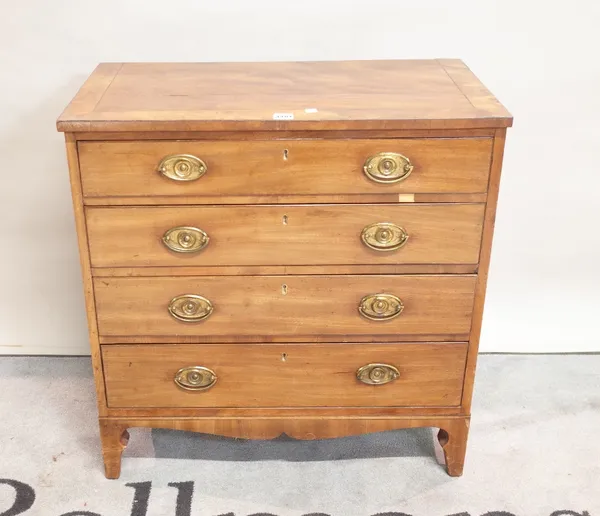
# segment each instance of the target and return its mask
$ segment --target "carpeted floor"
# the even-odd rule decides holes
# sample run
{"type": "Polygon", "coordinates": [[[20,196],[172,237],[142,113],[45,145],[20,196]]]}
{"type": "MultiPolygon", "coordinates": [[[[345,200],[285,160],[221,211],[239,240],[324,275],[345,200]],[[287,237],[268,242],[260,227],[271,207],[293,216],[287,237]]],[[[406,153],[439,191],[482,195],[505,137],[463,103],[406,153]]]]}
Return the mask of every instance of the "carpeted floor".
{"type": "Polygon", "coordinates": [[[534,356],[482,355],[479,364],[470,440],[464,477],[453,479],[435,462],[441,460],[430,429],[391,432],[334,440],[302,442],[283,437],[273,441],[245,441],[159,430],[132,430],[130,444],[124,454],[122,476],[116,481],[103,478],[91,368],[88,358],[0,357],[0,516],[34,515],[53,516],[290,516],[311,515],[345,516],[400,515],[423,516],[519,516],[600,515],[600,355],[534,356]]]}

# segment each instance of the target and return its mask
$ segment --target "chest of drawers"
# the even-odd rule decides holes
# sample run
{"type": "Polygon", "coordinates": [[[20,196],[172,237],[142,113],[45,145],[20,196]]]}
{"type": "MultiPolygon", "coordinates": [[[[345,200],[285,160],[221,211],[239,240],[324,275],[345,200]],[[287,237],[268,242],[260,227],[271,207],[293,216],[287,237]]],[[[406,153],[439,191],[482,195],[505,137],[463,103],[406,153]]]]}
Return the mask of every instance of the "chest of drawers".
{"type": "Polygon", "coordinates": [[[283,433],[299,439],[318,439],[413,427],[437,427],[450,476],[462,474],[470,416],[470,409],[506,128],[513,122],[510,115],[460,60],[191,64],[99,64],[56,123],[65,134],[82,269],[106,477],[118,478],[130,427],[169,428],[247,438],[273,438],[283,433]]]}

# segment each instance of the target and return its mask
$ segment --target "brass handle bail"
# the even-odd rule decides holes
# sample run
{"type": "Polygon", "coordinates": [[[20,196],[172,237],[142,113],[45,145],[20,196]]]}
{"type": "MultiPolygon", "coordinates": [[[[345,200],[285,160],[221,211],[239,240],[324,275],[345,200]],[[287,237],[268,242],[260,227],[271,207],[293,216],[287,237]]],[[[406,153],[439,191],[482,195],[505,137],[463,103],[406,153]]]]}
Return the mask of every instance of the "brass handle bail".
{"type": "Polygon", "coordinates": [[[401,154],[392,152],[382,152],[368,158],[365,162],[363,169],[366,176],[373,181],[386,184],[399,182],[405,179],[410,175],[414,168],[409,158],[401,154]]]}
{"type": "Polygon", "coordinates": [[[187,154],[177,154],[167,156],[161,160],[158,166],[159,173],[172,180],[177,181],[193,181],[198,179],[206,173],[208,169],[206,163],[201,159],[195,156],[187,154]]]}
{"type": "Polygon", "coordinates": [[[189,226],[178,226],[170,229],[164,233],[162,241],[165,246],[172,251],[179,253],[193,253],[198,252],[205,248],[209,243],[210,239],[208,235],[202,230],[198,228],[189,226]]]}
{"type": "Polygon", "coordinates": [[[358,306],[359,314],[368,319],[376,321],[383,321],[393,319],[401,314],[404,308],[404,305],[401,299],[395,295],[383,293],[373,294],[363,297],[358,306]]]}
{"type": "Polygon", "coordinates": [[[358,380],[369,385],[382,385],[393,381],[400,377],[400,371],[393,365],[380,363],[371,363],[373,364],[368,364],[358,369],[356,375],[358,380]]]}
{"type": "Polygon", "coordinates": [[[400,249],[407,243],[409,236],[405,229],[395,224],[387,222],[381,222],[369,225],[364,228],[361,233],[361,241],[368,247],[377,251],[392,251],[400,249]]]}
{"type": "Polygon", "coordinates": [[[202,321],[210,316],[214,309],[212,303],[207,299],[201,296],[192,294],[186,294],[175,297],[171,300],[168,306],[168,310],[171,316],[180,321],[193,323],[202,321]]]}
{"type": "Polygon", "coordinates": [[[174,381],[177,386],[183,389],[193,391],[199,391],[206,390],[214,386],[217,380],[217,377],[214,371],[208,368],[201,366],[189,366],[181,369],[174,375],[174,381]]]}

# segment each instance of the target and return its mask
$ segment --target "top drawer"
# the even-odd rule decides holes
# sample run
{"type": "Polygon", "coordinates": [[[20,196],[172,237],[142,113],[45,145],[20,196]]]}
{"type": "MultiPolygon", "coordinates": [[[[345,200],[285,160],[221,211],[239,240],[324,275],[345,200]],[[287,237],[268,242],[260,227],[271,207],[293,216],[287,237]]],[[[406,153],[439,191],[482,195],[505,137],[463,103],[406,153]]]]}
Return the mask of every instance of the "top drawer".
{"type": "Polygon", "coordinates": [[[84,197],[141,196],[252,196],[423,193],[485,193],[487,188],[492,142],[490,138],[448,139],[301,140],[239,141],[163,141],[81,142],[78,149],[84,197]],[[159,171],[162,162],[164,174],[159,171]],[[164,158],[174,156],[165,163],[164,158]]]}

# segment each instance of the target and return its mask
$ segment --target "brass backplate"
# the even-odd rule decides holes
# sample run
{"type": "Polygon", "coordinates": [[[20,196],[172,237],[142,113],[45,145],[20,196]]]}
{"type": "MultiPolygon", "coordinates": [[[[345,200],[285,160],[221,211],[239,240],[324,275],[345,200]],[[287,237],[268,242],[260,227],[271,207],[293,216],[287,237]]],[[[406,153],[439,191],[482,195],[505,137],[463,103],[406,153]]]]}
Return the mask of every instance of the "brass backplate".
{"type": "Polygon", "coordinates": [[[394,251],[399,249],[407,243],[409,237],[407,231],[403,228],[395,224],[387,222],[380,222],[368,225],[361,231],[361,241],[368,247],[377,251],[394,251]]]}
{"type": "Polygon", "coordinates": [[[199,252],[207,246],[210,240],[209,236],[202,230],[198,228],[189,226],[181,226],[172,228],[165,232],[162,239],[163,244],[169,249],[178,253],[192,253],[199,252]]]}
{"type": "Polygon", "coordinates": [[[369,385],[382,385],[393,381],[400,376],[400,372],[395,366],[381,363],[373,363],[362,366],[356,372],[357,379],[362,382],[369,385]]]}
{"type": "Polygon", "coordinates": [[[158,166],[158,171],[167,178],[177,181],[193,181],[198,179],[204,175],[207,171],[207,165],[203,160],[195,156],[186,154],[176,154],[167,156],[161,160],[158,166]]]}
{"type": "Polygon", "coordinates": [[[185,390],[198,391],[206,390],[214,386],[217,380],[217,377],[214,371],[208,368],[201,366],[189,366],[181,369],[174,375],[174,381],[177,386],[185,390]]]}
{"type": "Polygon", "coordinates": [[[372,180],[379,183],[395,183],[403,180],[407,178],[413,170],[413,166],[408,157],[401,154],[392,152],[381,152],[366,159],[363,169],[367,177],[372,180]]]}
{"type": "Polygon", "coordinates": [[[401,314],[404,308],[402,300],[395,295],[383,293],[373,294],[363,297],[359,304],[358,310],[361,315],[366,318],[371,320],[380,321],[390,320],[393,319],[401,314]]]}
{"type": "Polygon", "coordinates": [[[171,316],[183,322],[199,322],[204,320],[212,314],[214,308],[211,302],[207,299],[201,296],[193,294],[186,294],[175,297],[171,300],[168,306],[168,310],[171,316]]]}

